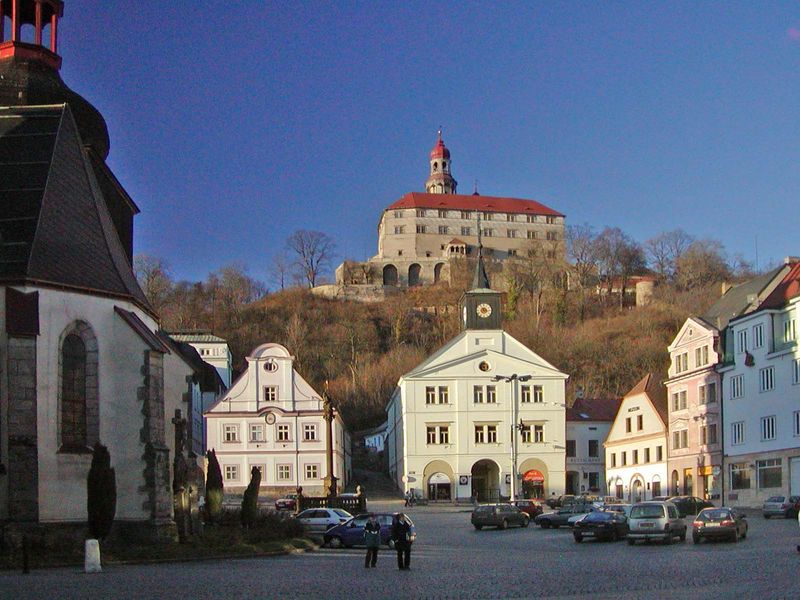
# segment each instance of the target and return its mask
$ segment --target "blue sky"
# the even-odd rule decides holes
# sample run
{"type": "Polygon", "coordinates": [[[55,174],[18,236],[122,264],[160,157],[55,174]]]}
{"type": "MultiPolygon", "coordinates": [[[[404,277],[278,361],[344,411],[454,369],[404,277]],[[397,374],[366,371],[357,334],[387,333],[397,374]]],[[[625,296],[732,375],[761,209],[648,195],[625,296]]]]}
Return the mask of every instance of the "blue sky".
{"type": "Polygon", "coordinates": [[[60,30],[63,79],[100,109],[108,122],[111,138],[110,165],[142,210],[136,221],[135,251],[164,258],[176,278],[198,280],[232,261],[246,265],[249,275],[268,281],[271,259],[295,229],[321,230],[336,240],[339,257],[365,258],[377,252],[376,228],[382,209],[408,191],[422,191],[427,174],[427,155],[442,124],[460,191],[470,193],[476,179],[482,194],[532,198],[566,214],[568,223],[618,227],[639,241],[676,228],[722,241],[730,255],[738,253],[764,267],[800,252],[797,233],[800,225],[800,4],[787,2],[526,2],[522,3],[324,2],[142,2],[134,9],[128,0],[67,0],[60,30]]]}

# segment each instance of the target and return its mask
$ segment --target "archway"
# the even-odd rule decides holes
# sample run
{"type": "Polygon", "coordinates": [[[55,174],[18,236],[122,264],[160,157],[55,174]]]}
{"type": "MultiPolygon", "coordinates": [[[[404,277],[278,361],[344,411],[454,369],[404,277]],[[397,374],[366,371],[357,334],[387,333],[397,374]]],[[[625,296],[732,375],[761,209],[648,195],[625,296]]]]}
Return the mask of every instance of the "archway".
{"type": "Polygon", "coordinates": [[[497,502],[500,498],[500,470],[498,465],[494,461],[487,459],[478,460],[471,468],[472,494],[479,502],[497,502]]]}
{"type": "Polygon", "coordinates": [[[441,273],[443,266],[444,268],[444,263],[437,263],[434,268],[434,282],[437,283],[441,280],[441,273]]]}
{"type": "Polygon", "coordinates": [[[547,482],[548,470],[546,464],[539,459],[529,458],[522,462],[518,469],[522,476],[522,493],[525,498],[545,499],[547,496],[547,491],[546,486],[547,482]]]}
{"type": "Polygon", "coordinates": [[[383,285],[390,286],[398,286],[398,272],[396,266],[389,264],[384,267],[383,272],[383,285]]]}
{"type": "Polygon", "coordinates": [[[677,495],[680,493],[679,488],[679,475],[677,470],[673,470],[671,477],[671,495],[677,495]]]}
{"type": "Polygon", "coordinates": [[[434,460],[427,464],[423,472],[423,477],[424,493],[426,498],[431,501],[448,501],[452,500],[455,477],[450,464],[442,460],[434,460]]]}
{"type": "Polygon", "coordinates": [[[633,503],[641,502],[644,498],[644,484],[643,480],[640,475],[636,475],[631,479],[630,490],[630,502],[633,503]]]}
{"type": "Polygon", "coordinates": [[[408,286],[410,287],[420,285],[420,280],[421,266],[415,262],[414,264],[410,265],[408,271],[408,286]]]}

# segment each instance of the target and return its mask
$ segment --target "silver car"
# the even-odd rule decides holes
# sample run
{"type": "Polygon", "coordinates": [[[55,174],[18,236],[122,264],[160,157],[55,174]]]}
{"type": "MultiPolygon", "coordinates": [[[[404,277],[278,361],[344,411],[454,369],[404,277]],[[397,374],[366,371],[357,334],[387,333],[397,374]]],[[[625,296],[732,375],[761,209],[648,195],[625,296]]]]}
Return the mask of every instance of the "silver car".
{"type": "Polygon", "coordinates": [[[296,517],[305,527],[309,533],[323,533],[333,526],[343,523],[352,518],[351,514],[343,509],[335,508],[312,508],[302,512],[296,517]]]}
{"type": "Polygon", "coordinates": [[[786,496],[781,495],[769,497],[762,505],[762,513],[764,518],[768,519],[773,516],[779,516],[787,518],[793,518],[798,516],[798,508],[800,508],[800,496],[786,496]]]}
{"type": "Polygon", "coordinates": [[[627,538],[629,545],[634,545],[637,540],[646,540],[656,539],[661,540],[668,544],[672,543],[674,538],[678,537],[681,541],[685,541],[687,528],[686,523],[679,516],[677,507],[672,502],[657,502],[651,501],[637,503],[632,506],[628,523],[630,530],[627,538]]]}

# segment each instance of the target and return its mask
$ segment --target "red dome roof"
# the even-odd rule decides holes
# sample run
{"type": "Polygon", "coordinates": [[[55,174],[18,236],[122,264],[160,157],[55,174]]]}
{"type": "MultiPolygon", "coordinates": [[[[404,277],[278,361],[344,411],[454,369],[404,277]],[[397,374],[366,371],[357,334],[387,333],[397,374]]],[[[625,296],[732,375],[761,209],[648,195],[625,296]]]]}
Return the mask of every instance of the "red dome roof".
{"type": "Polygon", "coordinates": [[[438,139],[436,144],[429,155],[431,160],[438,158],[450,158],[450,152],[445,145],[440,135],[438,139]]]}

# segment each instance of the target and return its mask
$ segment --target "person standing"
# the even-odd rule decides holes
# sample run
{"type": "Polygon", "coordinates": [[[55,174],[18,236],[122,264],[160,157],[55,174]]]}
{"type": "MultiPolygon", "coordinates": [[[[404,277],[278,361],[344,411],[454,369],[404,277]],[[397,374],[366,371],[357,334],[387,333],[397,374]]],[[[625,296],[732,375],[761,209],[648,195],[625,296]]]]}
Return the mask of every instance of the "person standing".
{"type": "Polygon", "coordinates": [[[404,506],[408,508],[410,500],[411,496],[411,492],[410,491],[406,491],[405,496],[405,502],[404,506]]]}
{"type": "Polygon", "coordinates": [[[397,555],[398,570],[410,570],[411,529],[410,524],[403,513],[397,513],[394,517],[391,532],[391,538],[394,542],[397,555]]]}
{"type": "Polygon", "coordinates": [[[381,539],[380,531],[381,527],[374,514],[375,513],[371,513],[365,525],[364,532],[364,538],[367,551],[364,564],[365,568],[376,567],[378,553],[380,545],[381,539]]]}

